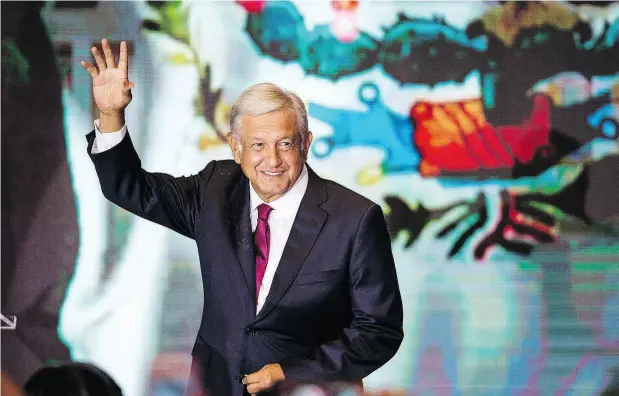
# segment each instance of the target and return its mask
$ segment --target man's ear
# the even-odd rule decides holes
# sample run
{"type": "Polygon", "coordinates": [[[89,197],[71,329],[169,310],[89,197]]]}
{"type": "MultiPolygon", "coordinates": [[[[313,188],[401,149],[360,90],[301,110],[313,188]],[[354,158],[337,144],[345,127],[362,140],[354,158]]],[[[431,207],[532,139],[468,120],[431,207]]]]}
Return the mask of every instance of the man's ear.
{"type": "Polygon", "coordinates": [[[311,143],[313,139],[313,135],[311,131],[308,131],[306,137],[304,144],[303,151],[306,161],[307,159],[309,154],[309,150],[311,143]]]}
{"type": "Polygon", "coordinates": [[[237,164],[240,164],[241,161],[240,156],[240,150],[239,152],[240,143],[236,136],[233,132],[229,132],[227,135],[227,142],[232,152],[234,159],[237,164]]]}

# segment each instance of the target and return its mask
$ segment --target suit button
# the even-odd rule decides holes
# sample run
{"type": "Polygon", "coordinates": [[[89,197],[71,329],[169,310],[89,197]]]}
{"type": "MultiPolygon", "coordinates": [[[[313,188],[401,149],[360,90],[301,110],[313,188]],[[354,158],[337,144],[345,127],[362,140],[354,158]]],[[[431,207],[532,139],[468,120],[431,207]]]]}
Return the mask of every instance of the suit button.
{"type": "Polygon", "coordinates": [[[245,334],[251,336],[258,334],[256,333],[258,332],[254,329],[250,327],[251,328],[246,328],[245,330],[245,334]]]}
{"type": "Polygon", "coordinates": [[[235,375],[235,379],[238,383],[242,384],[243,377],[242,377],[238,375],[236,377],[235,375]]]}

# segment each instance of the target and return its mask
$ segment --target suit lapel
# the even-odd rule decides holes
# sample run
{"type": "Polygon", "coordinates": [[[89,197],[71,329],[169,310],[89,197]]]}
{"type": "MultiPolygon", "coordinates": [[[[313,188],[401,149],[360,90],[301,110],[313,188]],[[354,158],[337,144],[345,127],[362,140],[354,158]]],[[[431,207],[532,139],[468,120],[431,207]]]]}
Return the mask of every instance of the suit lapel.
{"type": "Polygon", "coordinates": [[[308,184],[306,192],[302,200],[273,280],[269,293],[263,306],[257,316],[256,321],[267,315],[283,296],[289,288],[313,246],[327,218],[327,214],[319,207],[327,198],[325,182],[308,167],[308,184]]]}
{"type": "MultiPolygon", "coordinates": [[[[251,226],[250,209],[249,180],[243,175],[231,195],[230,210],[231,224],[233,241],[244,278],[244,282],[246,286],[246,290],[249,294],[252,302],[252,307],[256,307],[255,286],[255,259],[253,235],[251,226]]],[[[223,284],[222,287],[227,287],[223,284]]]]}

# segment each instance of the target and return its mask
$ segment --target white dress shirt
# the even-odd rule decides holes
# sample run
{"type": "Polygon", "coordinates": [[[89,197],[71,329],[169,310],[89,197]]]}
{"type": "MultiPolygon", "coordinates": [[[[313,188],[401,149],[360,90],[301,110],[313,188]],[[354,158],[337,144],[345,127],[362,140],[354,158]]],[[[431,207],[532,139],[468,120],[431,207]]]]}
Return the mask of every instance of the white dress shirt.
{"type": "MultiPolygon", "coordinates": [[[[258,296],[256,312],[258,313],[262,307],[270,290],[274,276],[280,261],[302,199],[306,191],[308,183],[308,173],[307,168],[304,164],[301,174],[293,186],[281,197],[267,204],[273,208],[269,215],[270,242],[269,251],[269,258],[258,296]]],[[[96,136],[91,150],[92,154],[101,153],[113,147],[122,141],[127,131],[126,124],[120,131],[102,134],[99,130],[99,119],[94,122],[96,136]]],[[[252,232],[256,230],[258,218],[257,206],[265,202],[259,197],[250,182],[250,212],[252,232]]]]}
{"type": "Polygon", "coordinates": [[[96,137],[93,143],[91,153],[95,154],[103,152],[111,148],[120,143],[123,139],[127,131],[126,125],[123,126],[121,130],[116,132],[104,133],[100,132],[99,127],[99,119],[94,120],[95,132],[96,137]]]}
{"type": "MultiPolygon", "coordinates": [[[[258,294],[257,307],[257,312],[259,312],[265,301],[270,289],[276,271],[280,261],[299,207],[308,185],[308,174],[306,166],[304,164],[301,174],[293,186],[281,197],[267,204],[273,208],[269,215],[268,221],[270,232],[269,257],[263,280],[258,294]]],[[[258,213],[257,207],[264,202],[256,192],[250,182],[250,212],[252,228],[252,233],[257,229],[258,213]]]]}

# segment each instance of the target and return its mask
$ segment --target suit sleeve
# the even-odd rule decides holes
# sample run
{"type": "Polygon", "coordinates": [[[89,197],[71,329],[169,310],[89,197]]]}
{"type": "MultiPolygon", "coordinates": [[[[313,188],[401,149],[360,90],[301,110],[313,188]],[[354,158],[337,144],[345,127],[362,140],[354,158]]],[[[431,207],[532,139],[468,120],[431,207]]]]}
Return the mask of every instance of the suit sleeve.
{"type": "Polygon", "coordinates": [[[287,380],[304,381],[356,381],[365,377],[383,365],[395,355],[403,339],[403,309],[387,225],[381,209],[378,205],[373,205],[364,214],[354,239],[349,270],[350,293],[353,313],[353,319],[349,327],[344,329],[340,338],[314,349],[309,356],[287,358],[279,362],[287,380]]]}
{"type": "Polygon", "coordinates": [[[132,143],[129,133],[126,133],[121,142],[108,150],[95,154],[91,152],[95,137],[94,130],[86,136],[88,144],[88,153],[95,167],[103,194],[109,201],[138,216],[166,227],[190,238],[195,238],[195,227],[202,204],[201,193],[204,187],[208,182],[216,165],[215,161],[211,162],[198,174],[187,177],[175,177],[162,173],[150,173],[141,168],[141,161],[132,143]]]}

